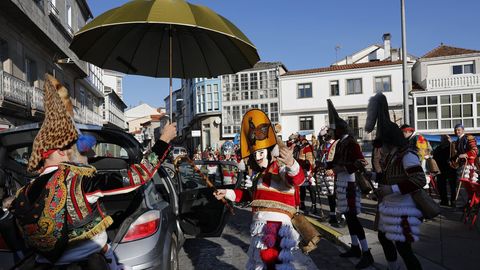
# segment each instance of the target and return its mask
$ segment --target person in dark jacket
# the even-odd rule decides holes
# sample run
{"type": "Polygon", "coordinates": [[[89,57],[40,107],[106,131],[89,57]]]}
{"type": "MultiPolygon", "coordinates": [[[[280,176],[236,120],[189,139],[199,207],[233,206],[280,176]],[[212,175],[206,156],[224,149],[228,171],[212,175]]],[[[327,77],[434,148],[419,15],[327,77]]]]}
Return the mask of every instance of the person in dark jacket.
{"type": "Polygon", "coordinates": [[[440,204],[444,206],[448,206],[449,204],[447,190],[447,183],[450,187],[450,206],[455,206],[454,202],[455,198],[457,181],[455,169],[452,168],[449,163],[451,155],[451,147],[452,143],[451,138],[447,135],[441,135],[441,143],[432,153],[435,160],[440,170],[440,173],[437,177],[439,189],[441,200],[440,204]]]}

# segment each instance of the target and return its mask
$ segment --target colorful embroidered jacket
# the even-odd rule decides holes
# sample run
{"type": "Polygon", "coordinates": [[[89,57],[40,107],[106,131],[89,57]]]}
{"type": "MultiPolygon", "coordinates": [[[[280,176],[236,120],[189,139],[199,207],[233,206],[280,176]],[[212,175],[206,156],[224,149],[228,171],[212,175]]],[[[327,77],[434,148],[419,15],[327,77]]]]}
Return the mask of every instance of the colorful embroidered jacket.
{"type": "Polygon", "coordinates": [[[298,199],[296,199],[296,189],[305,181],[304,172],[296,161],[290,169],[284,166],[280,168],[277,162],[273,161],[269,166],[259,177],[255,188],[252,194],[249,190],[241,189],[237,189],[233,190],[234,194],[227,192],[227,199],[238,202],[247,201],[252,201],[251,206],[255,208],[273,208],[294,213],[296,209],[298,199]]]}
{"type": "MultiPolygon", "coordinates": [[[[465,134],[459,138],[455,143],[455,147],[456,153],[455,159],[461,154],[467,154],[468,158],[467,157],[469,164],[473,164],[474,161],[478,154],[477,142],[474,136],[467,134],[465,134]]],[[[459,163],[462,164],[464,163],[464,160],[459,160],[459,163]]]]}
{"type": "Polygon", "coordinates": [[[39,252],[50,260],[54,260],[59,257],[61,253],[58,249],[65,246],[66,242],[73,243],[89,239],[106,230],[114,222],[110,216],[105,215],[101,202],[97,202],[100,197],[126,193],[136,189],[150,180],[167,155],[170,148],[168,144],[159,140],[152,149],[159,156],[159,162],[155,168],[145,160],[140,164],[131,165],[129,170],[120,171],[119,179],[106,179],[104,175],[96,174],[96,169],[92,166],[67,163],[61,163],[57,166],[46,168],[48,172],[43,174],[19,191],[12,205],[11,211],[14,215],[26,241],[35,251],[39,252]],[[112,189],[111,182],[116,181],[116,188],[112,189]]]}

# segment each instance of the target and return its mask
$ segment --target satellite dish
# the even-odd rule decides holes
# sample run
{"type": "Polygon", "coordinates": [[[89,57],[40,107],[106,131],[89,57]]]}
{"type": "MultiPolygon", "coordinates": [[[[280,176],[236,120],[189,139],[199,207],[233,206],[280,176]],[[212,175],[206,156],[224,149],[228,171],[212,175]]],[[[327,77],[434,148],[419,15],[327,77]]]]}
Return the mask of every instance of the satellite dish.
{"type": "Polygon", "coordinates": [[[216,117],[214,120],[215,125],[216,124],[220,124],[221,122],[221,118],[220,117],[216,117]]]}

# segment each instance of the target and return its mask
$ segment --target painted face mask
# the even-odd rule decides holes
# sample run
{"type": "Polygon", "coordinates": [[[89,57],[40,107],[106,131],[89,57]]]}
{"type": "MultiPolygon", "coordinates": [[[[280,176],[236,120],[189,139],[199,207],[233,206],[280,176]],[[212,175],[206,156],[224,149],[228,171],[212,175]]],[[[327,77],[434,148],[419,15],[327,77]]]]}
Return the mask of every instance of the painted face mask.
{"type": "Polygon", "coordinates": [[[255,157],[257,165],[258,165],[262,168],[266,168],[268,165],[268,153],[267,149],[263,149],[255,151],[255,157]]]}

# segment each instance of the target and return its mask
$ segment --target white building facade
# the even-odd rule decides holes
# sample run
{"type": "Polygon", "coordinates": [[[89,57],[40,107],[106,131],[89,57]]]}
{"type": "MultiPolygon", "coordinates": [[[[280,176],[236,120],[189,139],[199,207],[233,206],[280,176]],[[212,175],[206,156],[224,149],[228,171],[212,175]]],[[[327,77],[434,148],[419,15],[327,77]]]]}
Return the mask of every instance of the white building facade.
{"type": "Polygon", "coordinates": [[[286,67],[280,62],[259,62],[253,68],[242,71],[235,74],[221,76],[222,88],[222,138],[227,139],[232,139],[236,134],[240,132],[242,116],[251,108],[258,108],[266,112],[273,124],[279,123],[279,77],[287,72],[286,67]]]}
{"type": "Polygon", "coordinates": [[[478,133],[480,129],[480,51],[476,50],[465,49],[441,45],[419,58],[413,69],[413,80],[420,86],[418,90],[412,92],[415,107],[414,118],[416,128],[420,133],[431,134],[451,134],[456,124],[463,124],[467,132],[478,133]]]}
{"type": "MultiPolygon", "coordinates": [[[[292,71],[288,72],[280,77],[280,122],[282,126],[282,138],[286,138],[293,133],[299,132],[310,133],[317,135],[321,128],[328,125],[327,99],[331,99],[341,117],[348,122],[356,138],[360,140],[370,140],[371,136],[363,132],[366,119],[366,111],[369,99],[377,92],[383,92],[387,98],[393,119],[397,124],[403,123],[403,105],[402,65],[401,61],[375,61],[365,63],[334,66],[316,69],[292,71]]],[[[408,67],[410,71],[413,64],[409,63],[408,67]]]]}

